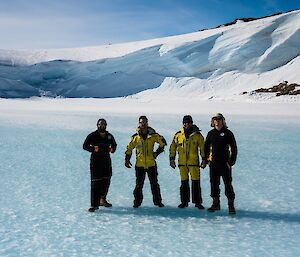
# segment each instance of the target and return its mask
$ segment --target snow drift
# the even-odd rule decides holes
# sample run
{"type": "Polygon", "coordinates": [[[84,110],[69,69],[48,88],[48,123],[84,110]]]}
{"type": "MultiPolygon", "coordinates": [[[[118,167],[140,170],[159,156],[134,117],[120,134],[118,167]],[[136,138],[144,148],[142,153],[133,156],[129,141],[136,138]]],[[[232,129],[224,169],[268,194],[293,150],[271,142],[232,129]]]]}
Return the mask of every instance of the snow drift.
{"type": "Polygon", "coordinates": [[[0,50],[0,97],[12,98],[36,96],[40,95],[70,97],[94,97],[101,98],[126,96],[136,94],[136,97],[179,96],[198,97],[206,99],[219,98],[228,98],[263,87],[270,87],[282,81],[287,81],[300,84],[300,76],[298,72],[300,65],[300,10],[291,12],[245,23],[241,21],[233,25],[194,33],[158,39],[121,44],[72,49],[44,50],[0,50]]]}

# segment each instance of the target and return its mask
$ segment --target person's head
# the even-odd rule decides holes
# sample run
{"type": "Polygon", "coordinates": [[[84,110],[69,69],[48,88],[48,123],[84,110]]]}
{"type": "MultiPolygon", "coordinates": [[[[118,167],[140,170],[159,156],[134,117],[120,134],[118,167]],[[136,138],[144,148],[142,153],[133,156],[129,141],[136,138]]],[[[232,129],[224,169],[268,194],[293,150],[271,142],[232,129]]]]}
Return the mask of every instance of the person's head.
{"type": "Polygon", "coordinates": [[[189,115],[185,115],[183,118],[183,127],[185,130],[189,130],[192,126],[193,124],[193,120],[191,116],[189,115]]]}
{"type": "Polygon", "coordinates": [[[148,120],[146,116],[143,115],[139,117],[139,126],[141,130],[142,128],[142,130],[147,128],[148,126],[148,120]]]}
{"type": "Polygon", "coordinates": [[[106,131],[107,123],[105,119],[101,118],[100,118],[97,123],[97,128],[99,132],[104,132],[106,131]]]}
{"type": "Polygon", "coordinates": [[[222,129],[223,127],[227,128],[227,124],[226,123],[225,118],[221,113],[217,113],[213,115],[211,119],[211,127],[213,127],[217,129],[218,130],[222,129]]]}

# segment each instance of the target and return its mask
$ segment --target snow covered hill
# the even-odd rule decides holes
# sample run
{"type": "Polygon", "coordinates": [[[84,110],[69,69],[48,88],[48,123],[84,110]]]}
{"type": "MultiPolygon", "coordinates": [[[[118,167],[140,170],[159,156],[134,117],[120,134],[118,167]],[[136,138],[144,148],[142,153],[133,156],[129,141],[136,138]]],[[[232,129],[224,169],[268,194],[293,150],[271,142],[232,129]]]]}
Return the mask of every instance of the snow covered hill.
{"type": "Polygon", "coordinates": [[[42,50],[0,50],[0,97],[11,98],[19,98],[44,95],[48,96],[77,97],[96,97],[101,98],[133,95],[139,98],[168,97],[195,97],[203,99],[223,99],[253,97],[251,93],[254,89],[271,87],[283,81],[300,84],[300,12],[296,10],[288,13],[249,22],[240,21],[233,25],[194,33],[164,38],[121,44],[72,49],[42,50]],[[242,92],[248,92],[245,97],[242,92]]]}

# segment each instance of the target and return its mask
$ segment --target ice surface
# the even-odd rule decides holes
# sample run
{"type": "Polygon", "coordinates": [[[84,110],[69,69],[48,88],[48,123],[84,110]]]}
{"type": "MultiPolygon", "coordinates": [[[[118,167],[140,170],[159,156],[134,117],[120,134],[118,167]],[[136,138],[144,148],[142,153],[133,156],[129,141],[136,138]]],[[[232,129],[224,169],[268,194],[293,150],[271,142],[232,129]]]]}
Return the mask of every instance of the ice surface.
{"type": "MultiPolygon", "coordinates": [[[[121,114],[100,112],[71,112],[67,109],[62,112],[48,112],[41,109],[37,112],[31,112],[31,116],[25,111],[16,115],[11,106],[10,115],[0,114],[0,159],[1,165],[0,196],[0,256],[176,256],[299,256],[300,232],[300,186],[298,157],[300,148],[299,120],[288,116],[271,116],[227,115],[228,127],[235,133],[239,149],[238,160],[233,170],[233,183],[236,193],[237,214],[233,217],[228,215],[224,190],[222,185],[221,211],[216,213],[198,210],[192,206],[182,210],[177,208],[179,201],[179,174],[168,166],[168,150],[159,157],[158,163],[160,184],[165,208],[153,207],[149,184],[146,179],[144,191],[144,201],[140,209],[132,209],[133,191],[135,180],[134,169],[129,170],[124,167],[124,153],[126,145],[137,124],[138,110],[133,114],[121,114]],[[93,214],[87,212],[89,205],[89,153],[82,150],[82,143],[88,133],[94,130],[100,113],[108,120],[108,130],[115,135],[118,145],[117,152],[112,156],[113,164],[113,176],[108,199],[114,204],[110,210],[102,208],[93,214]],[[44,121],[39,123],[40,119],[39,115],[43,115],[44,121]]],[[[169,145],[173,135],[181,126],[182,114],[171,114],[167,115],[151,114],[149,124],[166,137],[169,145]]],[[[208,168],[201,172],[201,181],[205,208],[211,205],[208,168]]],[[[206,115],[193,114],[194,122],[199,125],[205,136],[210,128],[206,115]]]]}

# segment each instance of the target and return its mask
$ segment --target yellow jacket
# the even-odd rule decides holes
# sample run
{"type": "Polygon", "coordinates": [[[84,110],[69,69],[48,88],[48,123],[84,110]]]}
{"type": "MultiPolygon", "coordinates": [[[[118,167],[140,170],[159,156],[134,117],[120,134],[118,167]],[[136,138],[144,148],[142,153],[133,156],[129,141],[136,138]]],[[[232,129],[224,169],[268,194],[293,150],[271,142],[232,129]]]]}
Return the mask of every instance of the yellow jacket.
{"type": "Polygon", "coordinates": [[[162,136],[157,133],[156,133],[154,129],[150,127],[148,127],[148,133],[145,140],[143,138],[140,131],[140,130],[139,126],[137,129],[137,133],[132,136],[130,141],[127,146],[127,149],[125,153],[127,159],[130,159],[133,149],[136,148],[136,167],[142,167],[146,169],[155,166],[156,164],[155,158],[159,154],[164,151],[164,146],[167,145],[166,141],[163,136],[162,136]],[[155,143],[159,144],[159,146],[155,153],[154,153],[153,149],[155,143]]]}
{"type": "Polygon", "coordinates": [[[169,156],[170,160],[175,160],[176,154],[176,150],[178,153],[178,166],[200,166],[199,155],[199,151],[200,149],[200,154],[203,160],[205,156],[204,149],[204,139],[199,129],[196,125],[192,125],[192,132],[187,139],[184,132],[184,128],[182,128],[175,134],[169,149],[169,156]]]}

